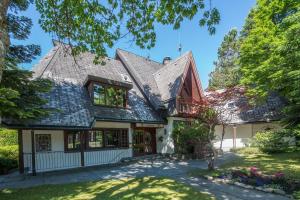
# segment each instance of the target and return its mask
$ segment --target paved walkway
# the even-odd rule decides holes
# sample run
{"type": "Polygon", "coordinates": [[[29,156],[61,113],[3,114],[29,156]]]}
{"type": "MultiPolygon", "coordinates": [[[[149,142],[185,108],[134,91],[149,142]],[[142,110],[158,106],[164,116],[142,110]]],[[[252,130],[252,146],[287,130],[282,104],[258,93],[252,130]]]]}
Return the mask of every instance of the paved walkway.
{"type": "MultiPolygon", "coordinates": [[[[223,184],[218,184],[201,178],[191,177],[187,175],[187,171],[194,169],[203,169],[207,167],[206,161],[195,160],[187,161],[177,161],[165,158],[155,159],[148,158],[125,166],[88,168],[65,171],[55,172],[40,174],[34,177],[32,176],[19,176],[13,175],[0,177],[0,188],[19,188],[30,187],[45,184],[59,184],[86,181],[109,179],[114,179],[130,177],[142,177],[147,176],[168,177],[187,184],[199,189],[201,191],[205,191],[213,194],[218,199],[243,200],[261,199],[268,200],[283,200],[288,199],[282,196],[253,190],[245,189],[235,186],[223,184]]],[[[217,165],[226,161],[227,162],[234,158],[234,154],[226,154],[217,160],[217,165]]]]}

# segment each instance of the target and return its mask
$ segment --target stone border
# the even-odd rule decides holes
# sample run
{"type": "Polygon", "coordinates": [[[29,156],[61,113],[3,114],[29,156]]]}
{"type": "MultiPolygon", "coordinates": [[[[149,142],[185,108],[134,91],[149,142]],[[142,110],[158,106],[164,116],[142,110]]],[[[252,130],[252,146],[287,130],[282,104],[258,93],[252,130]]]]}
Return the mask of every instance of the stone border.
{"type": "Polygon", "coordinates": [[[233,185],[247,189],[252,189],[268,193],[274,193],[283,196],[293,199],[293,195],[289,195],[284,192],[283,190],[279,189],[270,188],[266,188],[259,186],[258,187],[245,184],[244,183],[236,182],[232,180],[216,178],[212,177],[213,176],[204,175],[202,177],[215,183],[221,183],[226,184],[233,185]]]}

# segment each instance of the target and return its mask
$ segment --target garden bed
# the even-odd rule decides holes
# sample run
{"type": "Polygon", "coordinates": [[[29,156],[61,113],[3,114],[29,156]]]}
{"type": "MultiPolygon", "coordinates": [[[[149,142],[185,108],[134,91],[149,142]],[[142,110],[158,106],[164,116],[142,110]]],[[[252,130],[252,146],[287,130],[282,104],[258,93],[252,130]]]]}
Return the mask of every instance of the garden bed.
{"type": "Polygon", "coordinates": [[[229,184],[233,184],[243,188],[260,190],[265,192],[274,193],[286,196],[291,197],[293,193],[300,190],[300,180],[295,180],[285,177],[284,173],[280,172],[275,173],[270,175],[262,173],[257,167],[251,167],[247,169],[244,168],[231,170],[216,170],[209,175],[202,175],[206,178],[215,182],[219,182],[229,184]]]}

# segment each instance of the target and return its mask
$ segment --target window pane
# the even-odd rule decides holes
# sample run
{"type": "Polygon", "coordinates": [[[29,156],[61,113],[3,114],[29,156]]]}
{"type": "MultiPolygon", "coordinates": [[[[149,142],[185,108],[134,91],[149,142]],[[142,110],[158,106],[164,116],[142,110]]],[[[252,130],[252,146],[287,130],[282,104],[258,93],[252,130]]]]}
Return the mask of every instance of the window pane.
{"type": "Polygon", "coordinates": [[[112,87],[107,87],[106,90],[106,98],[107,102],[106,100],[107,105],[112,106],[117,106],[116,96],[117,94],[116,89],[112,87]]]}
{"type": "Polygon", "coordinates": [[[67,146],[68,150],[79,150],[80,148],[80,132],[76,132],[72,133],[68,133],[67,136],[67,143],[68,141],[67,146]]]}
{"type": "Polygon", "coordinates": [[[89,148],[98,148],[103,147],[103,131],[89,131],[89,140],[88,142],[89,148]]]}
{"type": "Polygon", "coordinates": [[[116,100],[117,106],[122,107],[124,106],[125,95],[126,91],[123,89],[117,89],[116,100]]]}
{"type": "Polygon", "coordinates": [[[118,131],[114,130],[107,130],[105,133],[105,146],[108,147],[117,147],[118,145],[118,131]]]}
{"type": "Polygon", "coordinates": [[[121,134],[120,139],[120,146],[123,147],[128,147],[129,146],[128,135],[127,131],[126,130],[122,130],[120,134],[121,134]]]}
{"type": "Polygon", "coordinates": [[[51,151],[51,134],[39,134],[35,135],[36,151],[37,152],[51,151]]]}
{"type": "Polygon", "coordinates": [[[94,84],[94,103],[97,104],[101,105],[105,105],[105,88],[103,86],[96,84],[94,84]]]}

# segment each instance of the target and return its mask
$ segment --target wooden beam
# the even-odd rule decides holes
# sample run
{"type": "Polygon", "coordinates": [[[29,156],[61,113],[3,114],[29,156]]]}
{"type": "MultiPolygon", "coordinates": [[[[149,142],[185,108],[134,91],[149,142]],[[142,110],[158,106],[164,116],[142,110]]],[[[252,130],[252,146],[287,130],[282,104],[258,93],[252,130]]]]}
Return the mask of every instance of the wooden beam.
{"type": "Polygon", "coordinates": [[[19,170],[20,174],[23,174],[24,172],[24,164],[23,149],[23,145],[22,130],[20,129],[18,129],[18,146],[19,150],[18,148],[19,156],[19,170]]]}
{"type": "Polygon", "coordinates": [[[31,149],[32,153],[31,151],[32,159],[32,175],[34,176],[36,175],[36,171],[35,158],[35,147],[34,134],[34,130],[31,130],[31,147],[32,147],[31,149]]]}
{"type": "Polygon", "coordinates": [[[237,128],[235,124],[233,127],[233,147],[235,150],[236,146],[236,130],[237,128]]]}
{"type": "Polygon", "coordinates": [[[85,135],[85,131],[81,131],[83,132],[80,132],[80,148],[81,162],[81,166],[83,167],[85,166],[84,155],[84,143],[85,135]]]}

